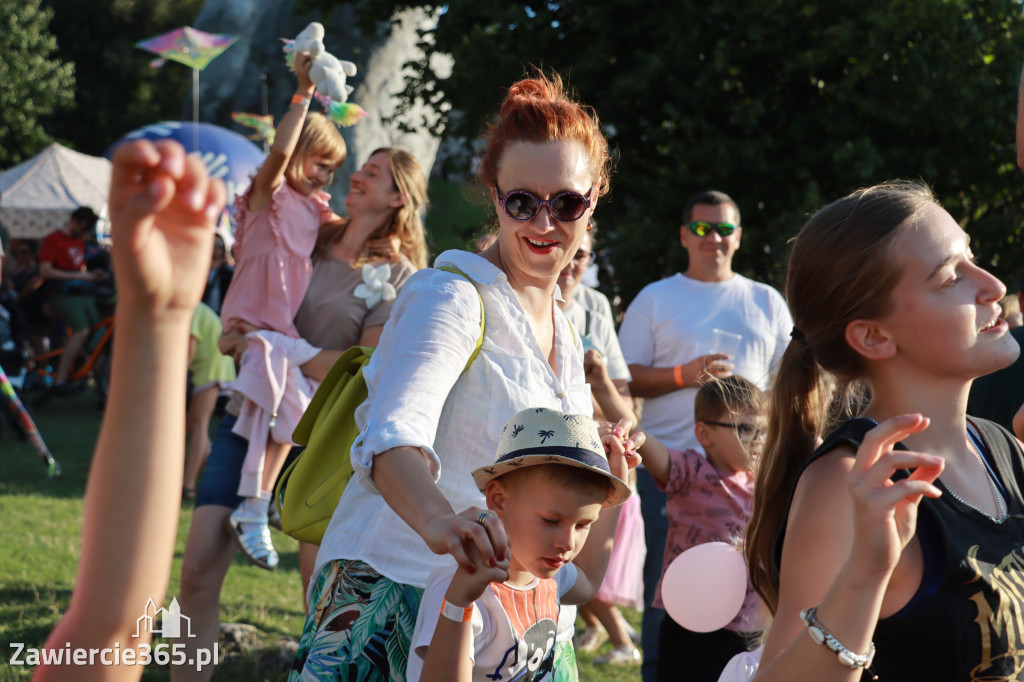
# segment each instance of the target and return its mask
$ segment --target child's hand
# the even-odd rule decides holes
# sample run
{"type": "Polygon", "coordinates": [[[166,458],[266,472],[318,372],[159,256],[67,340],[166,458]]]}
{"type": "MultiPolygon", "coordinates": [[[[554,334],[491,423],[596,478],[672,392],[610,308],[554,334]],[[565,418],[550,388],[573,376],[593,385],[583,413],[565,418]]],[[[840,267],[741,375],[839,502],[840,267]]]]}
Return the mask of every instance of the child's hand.
{"type": "Polygon", "coordinates": [[[218,340],[218,348],[222,355],[232,357],[239,366],[241,363],[243,354],[248,349],[248,334],[258,329],[254,326],[243,322],[239,322],[229,328],[223,329],[221,335],[218,340]]]}
{"type": "Polygon", "coordinates": [[[631,419],[624,418],[616,424],[606,423],[601,424],[598,430],[605,448],[611,473],[623,481],[627,480],[630,470],[639,465],[642,457],[635,451],[645,443],[646,435],[642,432],[629,433],[633,425],[631,419]]]}
{"type": "Polygon", "coordinates": [[[586,382],[591,385],[592,390],[603,388],[610,382],[604,357],[595,349],[586,350],[584,357],[584,369],[586,382]]]}
{"type": "Polygon", "coordinates": [[[303,51],[295,54],[294,67],[298,80],[298,91],[311,94],[314,89],[314,85],[310,77],[310,72],[313,62],[312,57],[308,51],[303,51]]]}
{"type": "Polygon", "coordinates": [[[497,562],[495,566],[490,566],[483,561],[481,554],[472,542],[465,542],[464,546],[467,557],[472,563],[473,571],[469,572],[465,567],[460,564],[446,594],[446,600],[457,606],[467,607],[481,597],[489,584],[493,582],[502,582],[508,579],[509,559],[507,555],[503,561],[497,562]]]}
{"type": "Polygon", "coordinates": [[[222,181],[210,179],[202,162],[196,157],[188,157],[177,142],[138,140],[121,144],[114,152],[109,204],[112,227],[113,259],[118,277],[119,307],[128,305],[136,311],[154,314],[183,313],[190,317],[204,290],[211,262],[214,228],[225,203],[225,189],[222,181]]]}

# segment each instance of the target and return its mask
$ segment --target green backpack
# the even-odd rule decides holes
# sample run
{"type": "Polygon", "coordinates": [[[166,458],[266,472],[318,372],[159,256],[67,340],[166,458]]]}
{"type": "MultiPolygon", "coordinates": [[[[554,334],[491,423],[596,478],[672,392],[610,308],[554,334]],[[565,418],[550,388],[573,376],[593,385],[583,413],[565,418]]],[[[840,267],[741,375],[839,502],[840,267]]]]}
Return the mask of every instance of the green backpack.
{"type": "MultiPolygon", "coordinates": [[[[275,489],[275,498],[281,518],[283,532],[303,542],[319,545],[345,488],[354,472],[350,459],[351,448],[361,434],[354,420],[355,409],[366,400],[368,390],[362,373],[373,352],[373,348],[352,346],[339,358],[318,388],[293,434],[293,441],[307,447],[280,476],[275,489]]],[[[480,297],[481,321],[480,336],[463,372],[467,370],[479,353],[483,341],[485,317],[484,304],[480,297]]],[[[471,281],[467,275],[453,266],[438,268],[459,275],[471,281]]]]}

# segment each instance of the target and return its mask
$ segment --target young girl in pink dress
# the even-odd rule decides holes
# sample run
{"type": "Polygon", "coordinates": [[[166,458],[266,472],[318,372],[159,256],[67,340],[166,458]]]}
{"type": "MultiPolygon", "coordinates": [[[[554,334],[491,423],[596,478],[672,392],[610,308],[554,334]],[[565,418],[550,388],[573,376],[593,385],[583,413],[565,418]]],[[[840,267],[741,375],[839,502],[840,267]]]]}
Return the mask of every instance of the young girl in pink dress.
{"type": "Polygon", "coordinates": [[[272,488],[291,446],[281,434],[292,432],[287,422],[301,414],[305,388],[300,381],[287,381],[296,375],[281,367],[297,367],[316,351],[300,339],[293,322],[313,272],[311,259],[320,226],[335,217],[327,202],[329,197],[322,189],[346,157],[346,144],[335,126],[321,114],[306,114],[315,87],[308,76],[312,61],[309,53],[298,53],[294,62],[299,87],[278,127],[275,142],[247,192],[236,204],[236,254],[238,259],[232,284],[224,300],[222,312],[224,331],[262,329],[259,341],[259,354],[252,343],[239,373],[239,389],[248,400],[241,413],[251,416],[245,428],[241,414],[236,429],[251,440],[238,493],[245,498],[228,520],[247,558],[270,571],[279,563],[268,529],[268,513],[272,488]],[[258,395],[271,396],[274,407],[270,410],[258,395]]]}

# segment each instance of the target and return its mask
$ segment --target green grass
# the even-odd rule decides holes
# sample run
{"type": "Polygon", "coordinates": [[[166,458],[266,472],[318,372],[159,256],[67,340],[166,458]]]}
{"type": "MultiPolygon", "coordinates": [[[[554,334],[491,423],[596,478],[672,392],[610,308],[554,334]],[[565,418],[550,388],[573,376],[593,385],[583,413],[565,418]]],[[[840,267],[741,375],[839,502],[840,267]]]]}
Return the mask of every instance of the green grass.
{"type": "MultiPolygon", "coordinates": [[[[0,680],[28,680],[32,669],[10,665],[11,642],[23,642],[28,647],[40,647],[69,604],[77,572],[85,484],[101,416],[90,393],[83,393],[68,399],[55,399],[34,414],[40,432],[65,473],[50,480],[30,443],[19,441],[8,427],[3,429],[0,439],[0,566],[0,680]]],[[[221,663],[215,671],[213,680],[278,680],[287,677],[261,662],[281,638],[298,638],[304,617],[298,568],[297,542],[275,531],[274,541],[281,555],[281,565],[273,574],[250,565],[239,556],[229,572],[223,588],[221,604],[221,622],[251,623],[262,634],[258,650],[221,663]]],[[[589,661],[611,648],[607,643],[598,653],[579,653],[581,681],[588,682],[639,680],[639,666],[594,666],[589,661]]],[[[183,505],[167,602],[179,592],[180,566],[192,513],[191,505],[183,505]]],[[[153,665],[146,669],[142,680],[163,681],[169,679],[168,669],[153,665]]],[[[627,610],[626,618],[639,628],[639,614],[627,610]]],[[[140,616],[145,605],[139,605],[140,616]]]]}

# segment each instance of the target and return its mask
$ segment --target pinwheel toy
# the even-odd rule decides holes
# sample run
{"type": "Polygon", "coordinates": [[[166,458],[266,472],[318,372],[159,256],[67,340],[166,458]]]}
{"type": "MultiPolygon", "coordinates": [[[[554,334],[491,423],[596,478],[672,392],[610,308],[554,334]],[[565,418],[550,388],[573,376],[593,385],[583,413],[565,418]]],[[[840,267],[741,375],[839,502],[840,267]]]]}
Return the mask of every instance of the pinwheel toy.
{"type": "Polygon", "coordinates": [[[193,68],[193,122],[198,124],[198,92],[199,72],[207,67],[209,63],[234,43],[238,36],[222,34],[211,34],[186,26],[136,43],[136,47],[143,49],[158,55],[161,60],[154,60],[150,65],[162,66],[163,60],[172,60],[193,68]]]}
{"type": "Polygon", "coordinates": [[[0,391],[8,402],[12,410],[16,413],[22,428],[34,446],[41,459],[47,467],[49,476],[53,477],[61,474],[61,468],[46,446],[34,422],[16,393],[9,379],[0,366],[0,391]]]}

